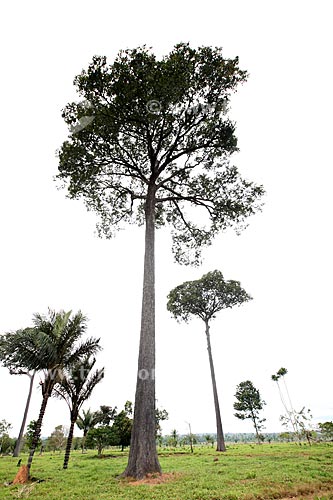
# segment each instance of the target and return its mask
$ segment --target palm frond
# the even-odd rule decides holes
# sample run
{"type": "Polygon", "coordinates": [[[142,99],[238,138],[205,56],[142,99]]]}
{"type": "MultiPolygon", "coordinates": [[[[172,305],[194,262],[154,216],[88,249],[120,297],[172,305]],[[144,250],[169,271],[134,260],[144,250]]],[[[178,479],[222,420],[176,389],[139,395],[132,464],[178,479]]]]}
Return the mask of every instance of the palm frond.
{"type": "Polygon", "coordinates": [[[93,390],[97,384],[104,376],[104,368],[97,370],[91,375],[90,374],[96,360],[85,357],[82,361],[78,359],[71,365],[69,365],[66,371],[66,374],[62,381],[56,384],[54,396],[65,400],[70,410],[72,415],[77,416],[82,404],[90,397],[93,390]]]}
{"type": "Polygon", "coordinates": [[[101,369],[97,369],[91,376],[87,381],[85,386],[83,390],[78,399],[80,406],[91,396],[93,390],[98,383],[104,378],[104,374],[105,370],[104,367],[101,369]]]}
{"type": "Polygon", "coordinates": [[[71,351],[68,353],[68,357],[64,360],[65,366],[70,366],[74,365],[76,361],[79,361],[87,357],[95,355],[97,352],[101,350],[101,346],[99,344],[101,338],[90,337],[77,346],[71,351]]]}

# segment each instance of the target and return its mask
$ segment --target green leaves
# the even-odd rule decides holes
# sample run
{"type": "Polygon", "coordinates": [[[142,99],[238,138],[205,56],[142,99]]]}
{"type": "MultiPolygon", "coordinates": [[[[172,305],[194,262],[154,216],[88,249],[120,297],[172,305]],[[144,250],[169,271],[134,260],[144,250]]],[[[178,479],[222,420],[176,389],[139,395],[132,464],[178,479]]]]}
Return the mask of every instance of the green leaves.
{"type": "Polygon", "coordinates": [[[245,218],[260,209],[258,201],[263,193],[262,187],[242,179],[236,168],[228,165],[230,155],[237,150],[237,140],[234,133],[236,127],[227,117],[227,105],[237,86],[245,81],[247,76],[238,66],[238,59],[225,59],[220,48],[202,47],[195,49],[184,43],[175,46],[171,53],[160,60],[145,46],[120,52],[112,64],[108,65],[105,57],[95,56],[88,68],[75,78],[74,82],[83,100],[66,106],[63,116],[70,129],[70,136],[59,151],[59,179],[66,185],[71,198],[83,198],[88,209],[96,211],[99,216],[98,228],[100,236],[112,237],[115,230],[128,223],[143,223],[145,219],[145,207],[148,191],[153,187],[156,227],[171,223],[173,230],[173,250],[176,260],[184,264],[199,264],[201,247],[210,244],[217,232],[231,226],[240,229],[245,218]],[[202,225],[193,222],[203,218],[202,225]],[[187,210],[188,205],[196,210],[187,210]]]}
{"type": "Polygon", "coordinates": [[[77,426],[84,432],[85,437],[88,431],[99,423],[100,423],[100,416],[99,412],[92,412],[89,408],[87,411],[83,410],[81,416],[80,414],[76,422],[77,426]]]}
{"type": "Polygon", "coordinates": [[[319,423],[318,422],[318,427],[320,432],[324,438],[325,439],[329,440],[333,440],[333,422],[331,421],[325,421],[327,422],[319,423]]]}
{"type": "Polygon", "coordinates": [[[220,271],[216,270],[206,274],[199,280],[185,282],[172,290],[168,296],[167,308],[175,318],[188,321],[191,315],[197,316],[203,320],[208,321],[213,318],[217,312],[223,309],[232,307],[236,305],[240,305],[244,302],[251,300],[251,298],[241,287],[239,281],[230,280],[226,281],[220,271]]]}
{"type": "Polygon", "coordinates": [[[266,404],[261,398],[259,390],[255,388],[252,382],[248,380],[249,381],[241,382],[237,387],[235,396],[237,400],[234,404],[234,409],[242,413],[242,417],[235,415],[239,418],[252,418],[252,414],[262,409],[265,404],[266,404]]]}
{"type": "Polygon", "coordinates": [[[95,387],[104,377],[104,368],[95,370],[93,373],[92,369],[95,363],[96,359],[90,359],[88,356],[84,359],[79,359],[65,369],[63,373],[63,377],[55,387],[55,396],[65,400],[70,410],[72,419],[76,420],[79,411],[82,405],[91,395],[95,387]]]}
{"type": "Polygon", "coordinates": [[[265,418],[259,418],[259,413],[263,408],[263,406],[267,404],[261,398],[259,390],[255,388],[251,381],[247,380],[248,381],[241,382],[237,387],[235,396],[237,400],[232,407],[237,411],[234,415],[238,418],[242,420],[251,419],[254,425],[256,432],[258,443],[260,443],[261,437],[259,433],[264,427],[265,418]]]}
{"type": "Polygon", "coordinates": [[[30,370],[44,370],[49,371],[49,377],[57,378],[57,371],[61,372],[63,368],[83,359],[88,355],[93,355],[100,349],[99,339],[91,338],[81,341],[82,337],[86,330],[87,319],[79,312],[75,315],[63,311],[57,312],[49,310],[48,315],[35,314],[33,318],[34,327],[20,330],[0,336],[0,359],[5,366],[12,369],[23,368],[30,370]]]}
{"type": "Polygon", "coordinates": [[[114,434],[110,426],[101,426],[96,428],[92,428],[88,431],[85,443],[88,448],[92,448],[96,447],[98,448],[99,456],[102,452],[103,448],[111,444],[113,440],[114,434]]]}

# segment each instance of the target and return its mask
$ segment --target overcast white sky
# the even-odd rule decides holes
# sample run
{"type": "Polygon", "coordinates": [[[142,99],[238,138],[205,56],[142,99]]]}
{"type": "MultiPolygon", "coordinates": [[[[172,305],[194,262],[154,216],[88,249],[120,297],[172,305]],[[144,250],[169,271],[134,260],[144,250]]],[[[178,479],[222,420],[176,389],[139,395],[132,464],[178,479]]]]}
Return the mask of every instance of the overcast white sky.
{"type": "MultiPolygon", "coordinates": [[[[168,53],[176,42],[187,41],[193,46],[203,45],[222,46],[226,57],[240,56],[240,66],[251,74],[232,102],[232,116],[236,120],[240,152],[232,159],[246,178],[264,185],[266,192],[264,211],[249,220],[250,225],[239,237],[231,232],[221,235],[205,254],[202,268],[183,268],[173,262],[168,228],[157,233],[157,405],[168,410],[170,418],[162,427],[167,434],[174,428],[183,433],[190,421],[194,433],[215,431],[215,418],[204,327],[199,320],[186,325],[176,324],[165,309],[168,290],[188,279],[197,279],[210,270],[220,269],[227,279],[238,279],[255,300],[245,306],[219,314],[211,328],[212,342],[224,432],[252,432],[251,423],[239,421],[233,415],[235,385],[250,378],[266,401],[267,431],[281,431],[279,416],[283,409],[270,375],[282,366],[287,367],[289,388],[295,408],[310,407],[316,422],[333,418],[332,383],[332,207],[332,28],[331,1],[228,1],[110,2],[105,0],[44,2],[33,0],[1,3],[1,138],[0,231],[1,237],[0,284],[0,333],[30,326],[33,312],[47,312],[47,308],[81,310],[89,317],[89,335],[100,336],[103,349],[97,364],[106,366],[106,376],[84,408],[98,409],[101,404],[122,406],[127,399],[134,400],[139,334],[143,248],[143,229],[130,227],[108,242],[95,236],[95,215],[87,213],[82,203],[66,199],[52,179],[57,172],[56,151],[68,134],[61,117],[61,109],[76,96],[72,81],[89,64],[94,54],[106,55],[111,63],[118,50],[148,44],[159,56],[168,53]]],[[[0,416],[13,424],[13,433],[18,433],[28,388],[28,377],[9,376],[7,369],[0,368],[0,416]]],[[[42,435],[49,435],[57,424],[69,424],[66,404],[52,400],[47,408],[42,435]]],[[[42,394],[35,389],[28,420],[37,418],[42,394]]]]}

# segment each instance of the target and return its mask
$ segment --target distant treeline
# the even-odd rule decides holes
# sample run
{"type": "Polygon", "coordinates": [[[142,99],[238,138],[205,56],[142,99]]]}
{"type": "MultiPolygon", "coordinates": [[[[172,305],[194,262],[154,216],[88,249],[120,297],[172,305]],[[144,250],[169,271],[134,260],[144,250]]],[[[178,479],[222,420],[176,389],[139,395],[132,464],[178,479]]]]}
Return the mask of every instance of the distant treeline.
{"type": "MultiPolygon", "coordinates": [[[[224,433],[225,441],[234,443],[241,442],[249,442],[256,441],[256,433],[224,433]]],[[[281,441],[281,433],[262,433],[265,442],[274,441],[281,441]]],[[[206,441],[205,434],[201,434],[203,435],[198,435],[198,439],[200,436],[199,442],[203,442],[206,441]]],[[[213,434],[213,435],[216,440],[216,434],[213,434]]]]}
{"type": "MultiPolygon", "coordinates": [[[[241,442],[245,443],[252,442],[256,441],[256,433],[225,433],[224,436],[226,442],[230,442],[234,443],[241,442]]],[[[212,441],[216,442],[216,433],[211,433],[209,434],[205,433],[200,434],[195,434],[195,442],[199,444],[208,444],[212,441]],[[213,439],[207,439],[209,435],[213,439]]],[[[261,435],[264,437],[264,442],[283,441],[289,438],[280,433],[265,433],[261,435]]],[[[180,442],[188,437],[188,435],[180,435],[179,440],[180,442]]]]}

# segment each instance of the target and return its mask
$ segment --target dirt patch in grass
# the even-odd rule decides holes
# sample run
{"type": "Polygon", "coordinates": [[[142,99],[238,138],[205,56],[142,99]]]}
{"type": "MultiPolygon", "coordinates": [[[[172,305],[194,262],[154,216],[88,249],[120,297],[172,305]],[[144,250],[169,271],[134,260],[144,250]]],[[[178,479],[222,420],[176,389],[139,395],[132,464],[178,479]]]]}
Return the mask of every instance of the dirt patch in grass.
{"type": "Polygon", "coordinates": [[[107,454],[104,454],[100,455],[95,455],[88,457],[88,460],[95,460],[112,459],[122,458],[126,455],[119,455],[107,454]]]}
{"type": "Polygon", "coordinates": [[[333,489],[319,489],[314,491],[310,494],[311,493],[305,494],[301,494],[294,496],[294,495],[286,497],[281,498],[278,500],[332,500],[333,498],[333,489]]]}
{"type": "Polygon", "coordinates": [[[124,481],[128,484],[132,486],[142,485],[143,484],[152,485],[156,485],[165,483],[174,480],[178,479],[181,475],[180,473],[163,473],[161,474],[149,474],[144,478],[140,480],[130,479],[132,478],[126,478],[124,481]]]}

